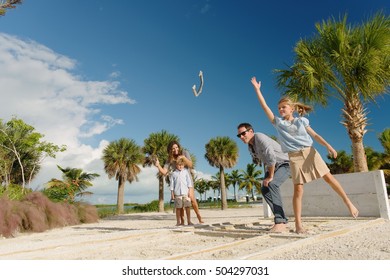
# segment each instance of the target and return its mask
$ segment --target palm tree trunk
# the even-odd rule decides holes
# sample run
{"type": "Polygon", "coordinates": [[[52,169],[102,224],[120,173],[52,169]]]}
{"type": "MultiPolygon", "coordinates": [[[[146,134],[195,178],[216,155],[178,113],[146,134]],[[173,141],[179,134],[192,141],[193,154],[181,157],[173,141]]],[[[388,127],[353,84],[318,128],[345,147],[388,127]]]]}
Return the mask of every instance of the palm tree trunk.
{"type": "Polygon", "coordinates": [[[159,178],[159,212],[164,212],[164,177],[161,176],[161,178],[159,178]]]}
{"type": "Polygon", "coordinates": [[[118,213],[120,214],[124,213],[124,196],[125,180],[120,176],[118,180],[118,190],[117,201],[117,205],[118,213]]]}
{"type": "Polygon", "coordinates": [[[223,167],[220,167],[220,174],[221,192],[221,208],[222,210],[226,210],[227,208],[226,188],[225,183],[225,178],[224,171],[223,167]]]}
{"type": "Polygon", "coordinates": [[[353,155],[354,171],[357,172],[363,172],[368,171],[367,159],[366,159],[363,141],[363,138],[367,130],[365,129],[367,125],[367,114],[361,101],[358,97],[354,98],[352,97],[344,101],[343,115],[344,121],[341,123],[346,127],[350,140],[351,138],[353,155]]]}

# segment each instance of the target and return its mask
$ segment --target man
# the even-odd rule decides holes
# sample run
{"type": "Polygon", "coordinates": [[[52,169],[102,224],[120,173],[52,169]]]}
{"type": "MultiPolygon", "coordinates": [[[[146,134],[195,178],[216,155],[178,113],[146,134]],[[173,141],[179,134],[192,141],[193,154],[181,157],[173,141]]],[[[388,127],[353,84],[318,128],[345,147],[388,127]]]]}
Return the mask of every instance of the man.
{"type": "Polygon", "coordinates": [[[290,172],[289,159],[287,154],[282,152],[280,144],[263,133],[255,133],[252,127],[249,123],[240,123],[237,128],[237,137],[241,139],[246,144],[248,144],[248,149],[252,157],[254,163],[261,165],[264,164],[265,175],[261,189],[262,194],[274,215],[274,225],[270,231],[273,232],[282,232],[287,230],[287,225],[288,220],[284,213],[280,191],[280,187],[290,176],[290,172]]]}

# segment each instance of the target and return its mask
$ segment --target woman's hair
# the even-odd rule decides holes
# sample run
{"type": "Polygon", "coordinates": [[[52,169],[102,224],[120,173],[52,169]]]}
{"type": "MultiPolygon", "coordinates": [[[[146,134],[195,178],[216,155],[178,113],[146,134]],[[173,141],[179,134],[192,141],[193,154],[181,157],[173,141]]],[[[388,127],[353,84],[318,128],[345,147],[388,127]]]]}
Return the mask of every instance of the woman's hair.
{"type": "Polygon", "coordinates": [[[174,160],[172,152],[172,147],[176,144],[178,146],[179,150],[179,155],[183,154],[182,153],[182,149],[178,141],[174,140],[170,142],[167,147],[168,157],[168,162],[172,162],[174,160]]]}
{"type": "Polygon", "coordinates": [[[279,100],[278,105],[279,105],[282,103],[286,103],[292,107],[298,114],[301,117],[307,114],[313,110],[314,109],[310,106],[299,102],[294,101],[289,97],[283,97],[279,100]]]}

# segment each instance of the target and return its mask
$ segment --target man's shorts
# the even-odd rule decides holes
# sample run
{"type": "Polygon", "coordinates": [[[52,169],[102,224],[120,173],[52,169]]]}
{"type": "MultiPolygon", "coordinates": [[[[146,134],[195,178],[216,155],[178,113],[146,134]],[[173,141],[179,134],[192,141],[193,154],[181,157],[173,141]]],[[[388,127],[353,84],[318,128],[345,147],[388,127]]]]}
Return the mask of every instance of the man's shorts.
{"type": "Polygon", "coordinates": [[[185,195],[181,195],[183,196],[175,196],[175,208],[191,207],[191,201],[189,197],[185,195]]]}

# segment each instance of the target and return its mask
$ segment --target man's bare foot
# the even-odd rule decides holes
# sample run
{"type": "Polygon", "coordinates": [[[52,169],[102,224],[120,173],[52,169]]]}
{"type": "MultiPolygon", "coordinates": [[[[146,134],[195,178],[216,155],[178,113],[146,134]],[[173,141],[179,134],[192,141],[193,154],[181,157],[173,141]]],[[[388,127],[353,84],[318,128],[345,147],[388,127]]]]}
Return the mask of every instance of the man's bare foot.
{"type": "Polygon", "coordinates": [[[182,226],[183,224],[178,223],[174,226],[182,226]]]}
{"type": "Polygon", "coordinates": [[[282,223],[278,224],[276,224],[268,231],[275,233],[279,233],[287,231],[287,225],[282,223]]]}
{"type": "Polygon", "coordinates": [[[188,225],[195,225],[191,222],[188,222],[188,225]]]}
{"type": "Polygon", "coordinates": [[[307,230],[301,227],[297,228],[296,227],[295,233],[300,234],[304,234],[308,233],[307,230]]]}
{"type": "Polygon", "coordinates": [[[203,224],[204,223],[200,215],[198,216],[197,217],[197,218],[200,224],[203,224]]]}

